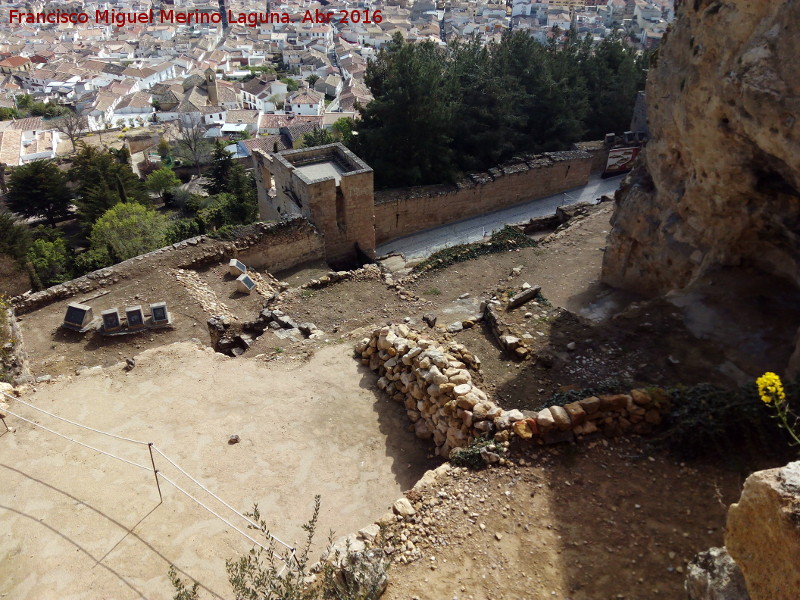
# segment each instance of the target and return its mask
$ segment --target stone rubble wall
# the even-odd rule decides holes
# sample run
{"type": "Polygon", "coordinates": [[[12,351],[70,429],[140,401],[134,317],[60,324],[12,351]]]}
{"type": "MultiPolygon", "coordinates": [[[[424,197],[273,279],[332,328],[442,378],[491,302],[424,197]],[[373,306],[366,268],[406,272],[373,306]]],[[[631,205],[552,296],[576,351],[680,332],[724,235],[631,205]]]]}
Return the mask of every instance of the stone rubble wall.
{"type": "Polygon", "coordinates": [[[561,406],[552,406],[539,411],[505,410],[493,402],[477,384],[480,374],[480,360],[462,345],[452,341],[442,346],[402,324],[379,328],[355,345],[355,350],[362,363],[379,374],[377,386],[393,399],[403,403],[418,438],[432,439],[440,456],[449,458],[451,450],[467,446],[477,437],[488,436],[503,443],[513,437],[539,444],[563,442],[599,431],[610,438],[628,433],[646,434],[652,432],[669,410],[669,399],[663,390],[633,389],[630,393],[589,397],[561,406]]]}
{"type": "Polygon", "coordinates": [[[12,345],[7,366],[8,371],[16,380],[21,379],[26,380],[32,377],[28,362],[28,356],[25,350],[22,332],[17,322],[15,312],[13,308],[5,309],[10,338],[6,343],[12,345]]]}
{"type": "Polygon", "coordinates": [[[278,222],[268,223],[256,223],[243,228],[234,241],[219,241],[204,235],[190,238],[136,257],[38,292],[24,294],[13,299],[13,304],[18,315],[25,314],[49,304],[110,286],[126,278],[133,278],[156,269],[196,269],[232,258],[238,258],[249,267],[260,269],[266,268],[273,272],[288,269],[307,262],[323,258],[324,251],[320,233],[303,217],[293,217],[278,222]]]}

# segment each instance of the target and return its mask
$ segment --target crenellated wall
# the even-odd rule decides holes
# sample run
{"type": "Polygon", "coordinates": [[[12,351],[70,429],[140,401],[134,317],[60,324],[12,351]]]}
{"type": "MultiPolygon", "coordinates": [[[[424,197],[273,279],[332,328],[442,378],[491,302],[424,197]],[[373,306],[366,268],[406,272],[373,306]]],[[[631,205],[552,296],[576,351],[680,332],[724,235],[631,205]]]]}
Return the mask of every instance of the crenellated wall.
{"type": "Polygon", "coordinates": [[[485,173],[472,174],[455,185],[440,185],[393,189],[375,192],[375,216],[376,242],[380,244],[420,231],[511,206],[534,199],[545,197],[585,185],[592,170],[593,158],[591,154],[578,150],[523,157],[518,161],[490,169],[485,173]]]}

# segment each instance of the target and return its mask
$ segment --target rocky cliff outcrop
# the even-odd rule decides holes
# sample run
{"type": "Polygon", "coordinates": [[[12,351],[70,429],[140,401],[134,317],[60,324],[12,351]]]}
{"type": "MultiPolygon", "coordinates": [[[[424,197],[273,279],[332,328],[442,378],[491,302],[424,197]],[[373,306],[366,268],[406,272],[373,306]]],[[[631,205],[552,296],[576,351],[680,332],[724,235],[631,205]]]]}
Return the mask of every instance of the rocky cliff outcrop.
{"type": "Polygon", "coordinates": [[[745,267],[778,277],[800,288],[800,80],[800,43],[797,33],[800,22],[800,3],[789,0],[685,0],[650,72],[646,89],[651,136],[640,162],[616,196],[618,204],[602,270],[606,283],[648,295],[658,295],[693,284],[721,267],[745,267]]]}

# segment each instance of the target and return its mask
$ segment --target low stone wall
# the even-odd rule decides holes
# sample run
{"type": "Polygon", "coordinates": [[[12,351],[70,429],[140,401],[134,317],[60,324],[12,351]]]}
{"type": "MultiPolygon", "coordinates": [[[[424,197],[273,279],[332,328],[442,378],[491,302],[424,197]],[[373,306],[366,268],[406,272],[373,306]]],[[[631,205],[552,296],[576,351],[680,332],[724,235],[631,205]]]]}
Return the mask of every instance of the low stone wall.
{"type": "Polygon", "coordinates": [[[519,160],[490,169],[485,173],[472,174],[466,179],[455,185],[424,186],[380,191],[375,193],[375,213],[376,243],[382,243],[420,231],[531,200],[544,197],[587,184],[594,159],[591,154],[578,150],[523,157],[519,160]]]}
{"type": "Polygon", "coordinates": [[[536,443],[557,443],[600,431],[609,438],[629,432],[643,434],[652,432],[669,410],[669,399],[663,391],[635,389],[628,394],[593,396],[563,406],[552,406],[539,412],[514,410],[506,411],[490,400],[477,384],[480,370],[480,360],[462,345],[454,342],[441,345],[403,325],[381,327],[355,345],[355,349],[363,364],[379,374],[378,387],[395,400],[403,403],[417,437],[434,440],[439,455],[449,459],[451,449],[468,446],[476,437],[494,435],[495,440],[504,442],[514,437],[536,443]]]}
{"type": "Polygon", "coordinates": [[[4,365],[16,382],[25,381],[32,378],[28,362],[28,356],[24,346],[24,342],[21,330],[16,320],[15,312],[13,308],[5,309],[5,315],[8,326],[10,340],[4,343],[12,345],[8,357],[8,364],[4,365]]]}
{"type": "Polygon", "coordinates": [[[273,273],[279,272],[305,263],[325,259],[324,239],[314,226],[304,218],[294,218],[271,224],[257,223],[259,228],[244,248],[237,239],[237,258],[250,267],[256,269],[265,269],[273,273]]]}
{"type": "Polygon", "coordinates": [[[12,301],[18,315],[24,314],[58,301],[113,285],[121,279],[137,277],[141,273],[157,268],[196,269],[232,258],[238,258],[254,269],[282,270],[323,258],[324,252],[321,237],[312,224],[302,217],[298,216],[272,223],[256,223],[243,228],[234,241],[221,241],[205,236],[194,237],[127,260],[117,264],[35,293],[30,293],[15,297],[12,301]]]}

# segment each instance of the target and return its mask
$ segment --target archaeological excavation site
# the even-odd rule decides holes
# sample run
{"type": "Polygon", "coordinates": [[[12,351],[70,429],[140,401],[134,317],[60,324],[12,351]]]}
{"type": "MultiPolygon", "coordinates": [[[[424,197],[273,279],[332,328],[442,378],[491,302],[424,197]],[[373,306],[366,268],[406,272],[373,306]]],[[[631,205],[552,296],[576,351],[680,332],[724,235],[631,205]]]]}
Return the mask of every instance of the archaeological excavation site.
{"type": "Polygon", "coordinates": [[[260,219],[224,235],[209,231],[36,291],[2,295],[0,417],[0,598],[332,600],[643,600],[797,600],[800,595],[800,141],[799,3],[788,1],[676,1],[675,18],[650,60],[646,83],[647,137],[635,140],[638,158],[625,176],[601,177],[613,150],[603,141],[521,156],[453,184],[377,189],[374,167],[341,142],[252,153],[260,219]],[[490,227],[476,219],[477,239],[443,242],[459,222],[512,209],[528,198],[559,197],[549,213],[490,227]],[[417,252],[396,250],[416,236],[427,236],[417,252]],[[588,186],[593,197],[575,203],[569,195],[588,186]]]}

